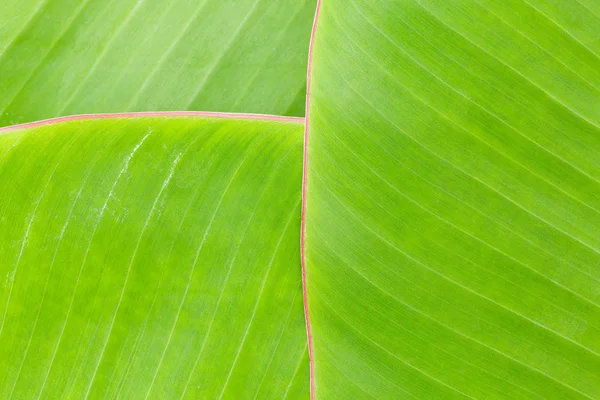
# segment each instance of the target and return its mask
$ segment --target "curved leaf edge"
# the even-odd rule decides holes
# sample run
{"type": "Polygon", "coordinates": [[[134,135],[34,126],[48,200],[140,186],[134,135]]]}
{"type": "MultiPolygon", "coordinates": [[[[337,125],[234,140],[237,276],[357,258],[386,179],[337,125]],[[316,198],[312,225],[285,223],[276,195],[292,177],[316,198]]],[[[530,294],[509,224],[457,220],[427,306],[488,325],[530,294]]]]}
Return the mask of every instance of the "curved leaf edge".
{"type": "Polygon", "coordinates": [[[81,114],[47,119],[31,122],[0,127],[0,133],[60,123],[64,122],[86,120],[129,118],[158,117],[195,117],[210,118],[233,119],[258,120],[303,123],[306,119],[302,117],[283,116],[266,114],[240,113],[200,111],[158,111],[156,112],[137,112],[115,113],[81,114]]]}

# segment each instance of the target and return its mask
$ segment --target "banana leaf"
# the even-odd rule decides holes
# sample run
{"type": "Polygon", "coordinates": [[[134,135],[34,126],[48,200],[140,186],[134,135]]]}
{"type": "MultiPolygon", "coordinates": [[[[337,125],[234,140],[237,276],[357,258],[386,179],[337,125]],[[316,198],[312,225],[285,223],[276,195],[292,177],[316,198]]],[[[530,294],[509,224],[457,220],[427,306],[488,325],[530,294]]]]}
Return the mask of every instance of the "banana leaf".
{"type": "Polygon", "coordinates": [[[600,399],[600,35],[600,3],[592,1],[476,0],[405,0],[401,1],[323,0],[312,50],[309,98],[304,251],[313,350],[314,394],[317,399],[508,399],[600,399]]]}
{"type": "Polygon", "coordinates": [[[281,0],[268,2],[256,0],[171,0],[21,0],[0,2],[0,127],[73,114],[143,111],[182,111],[189,110],[258,113],[304,116],[307,56],[310,32],[316,0],[281,0]]]}
{"type": "Polygon", "coordinates": [[[301,289],[299,246],[303,123],[297,119],[243,115],[180,114],[114,115],[68,118],[0,131],[0,399],[51,398],[252,398],[308,398],[308,358],[301,289]]]}

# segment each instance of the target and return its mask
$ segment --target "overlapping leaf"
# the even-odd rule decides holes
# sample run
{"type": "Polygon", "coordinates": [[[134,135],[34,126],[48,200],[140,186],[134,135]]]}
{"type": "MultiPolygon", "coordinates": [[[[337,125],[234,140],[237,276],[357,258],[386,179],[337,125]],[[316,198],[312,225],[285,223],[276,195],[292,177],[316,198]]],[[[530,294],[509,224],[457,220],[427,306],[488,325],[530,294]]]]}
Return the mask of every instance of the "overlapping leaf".
{"type": "Polygon", "coordinates": [[[86,119],[0,132],[0,398],[257,398],[300,398],[308,396],[308,360],[302,302],[299,256],[302,122],[190,117],[144,117],[113,119],[86,119]]]}
{"type": "Polygon", "coordinates": [[[324,0],[314,50],[309,128],[306,239],[309,306],[314,342],[316,398],[436,399],[469,398],[595,399],[600,397],[600,83],[600,4],[590,1],[488,1],[408,0],[404,1],[324,0]]]}
{"type": "Polygon", "coordinates": [[[306,64],[310,29],[314,12],[315,0],[293,0],[275,1],[253,0],[228,1],[216,0],[175,0],[166,2],[158,0],[109,0],[103,1],[79,0],[0,1],[0,126],[4,126],[72,114],[111,112],[192,110],[230,112],[248,112],[304,116],[306,64]]]}

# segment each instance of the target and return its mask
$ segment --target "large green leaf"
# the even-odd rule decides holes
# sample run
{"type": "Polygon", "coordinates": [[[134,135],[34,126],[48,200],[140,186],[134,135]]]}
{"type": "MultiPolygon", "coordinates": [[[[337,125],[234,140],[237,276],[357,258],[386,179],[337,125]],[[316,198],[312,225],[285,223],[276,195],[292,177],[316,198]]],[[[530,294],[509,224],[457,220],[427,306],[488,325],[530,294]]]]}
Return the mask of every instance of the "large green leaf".
{"type": "Polygon", "coordinates": [[[600,2],[589,0],[404,0],[400,1],[324,0],[315,38],[308,119],[308,150],[305,247],[309,313],[312,324],[316,394],[317,399],[391,398],[447,399],[454,398],[503,399],[511,398],[600,399],[600,2]]]}
{"type": "Polygon", "coordinates": [[[316,0],[238,0],[234,1],[212,0],[10,0],[0,2],[0,126],[74,114],[106,112],[185,110],[252,112],[304,116],[306,64],[310,30],[316,0]]]}
{"type": "Polygon", "coordinates": [[[210,398],[308,398],[308,360],[300,275],[299,241],[302,140],[302,121],[285,119],[257,120],[247,116],[216,118],[189,116],[119,118],[93,117],[0,131],[0,398],[210,398]]]}

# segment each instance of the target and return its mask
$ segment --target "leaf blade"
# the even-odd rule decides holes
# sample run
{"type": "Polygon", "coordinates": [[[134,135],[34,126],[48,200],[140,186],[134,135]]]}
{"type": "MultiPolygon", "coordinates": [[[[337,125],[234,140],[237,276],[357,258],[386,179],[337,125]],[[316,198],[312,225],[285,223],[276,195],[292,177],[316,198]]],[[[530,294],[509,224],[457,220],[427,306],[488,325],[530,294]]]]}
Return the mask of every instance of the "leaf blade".
{"type": "Polygon", "coordinates": [[[0,27],[22,24],[18,35],[0,36],[0,101],[1,125],[4,126],[67,115],[110,112],[191,110],[218,111],[303,115],[303,109],[297,105],[296,95],[305,85],[306,51],[314,4],[313,0],[270,3],[258,0],[226,3],[211,0],[201,1],[181,0],[160,5],[154,0],[137,1],[77,2],[63,0],[22,5],[27,9],[38,10],[28,23],[21,22],[24,12],[4,3],[0,9],[0,27]]]}
{"type": "MultiPolygon", "coordinates": [[[[4,396],[113,396],[161,398],[167,396],[230,398],[257,393],[262,397],[283,396],[292,380],[306,365],[299,264],[299,221],[301,140],[302,124],[297,121],[251,120],[245,117],[137,117],[122,118],[80,119],[3,132],[0,136],[3,157],[0,166],[3,187],[1,248],[2,294],[2,380],[0,388],[4,396]]],[[[308,389],[307,385],[294,385],[295,394],[308,389]]]]}
{"type": "Polygon", "coordinates": [[[598,292],[598,156],[598,58],[594,56],[593,25],[582,27],[575,16],[586,13],[580,4],[556,1],[551,5],[528,1],[507,3],[415,1],[375,3],[355,0],[346,3],[324,2],[315,39],[308,121],[308,148],[305,252],[310,313],[313,327],[316,398],[595,398],[598,394],[598,292]],[[562,31],[547,16],[561,23],[562,31]]]}

